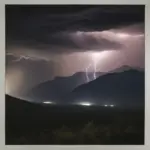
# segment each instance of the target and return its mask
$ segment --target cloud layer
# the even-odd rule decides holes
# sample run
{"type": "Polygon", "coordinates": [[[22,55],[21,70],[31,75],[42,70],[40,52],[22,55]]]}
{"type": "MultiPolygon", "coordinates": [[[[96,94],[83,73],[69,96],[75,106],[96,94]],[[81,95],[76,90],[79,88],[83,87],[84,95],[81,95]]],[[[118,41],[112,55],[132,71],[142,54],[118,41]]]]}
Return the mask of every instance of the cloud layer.
{"type": "Polygon", "coordinates": [[[90,72],[94,70],[94,64],[96,59],[96,72],[108,72],[119,67],[126,65],[133,67],[137,67],[144,68],[144,6],[125,6],[69,6],[14,6],[6,5],[6,69],[7,91],[8,91],[16,96],[21,93],[24,93],[34,86],[46,80],[51,80],[57,76],[70,76],[77,72],[84,71],[90,66],[89,71],[90,72]]]}

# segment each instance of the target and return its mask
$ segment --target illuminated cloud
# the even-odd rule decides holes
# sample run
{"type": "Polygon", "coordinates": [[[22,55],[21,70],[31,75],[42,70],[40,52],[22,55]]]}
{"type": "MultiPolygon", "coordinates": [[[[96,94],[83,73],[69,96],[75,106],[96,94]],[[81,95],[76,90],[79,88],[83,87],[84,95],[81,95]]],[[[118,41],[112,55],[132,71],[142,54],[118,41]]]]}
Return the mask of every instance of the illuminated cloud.
{"type": "Polygon", "coordinates": [[[6,38],[6,81],[7,89],[6,93],[10,93],[12,88],[18,93],[22,92],[25,93],[40,83],[49,80],[53,80],[56,76],[67,77],[79,72],[85,72],[87,78],[87,82],[91,80],[88,76],[88,72],[93,72],[93,79],[96,79],[96,72],[108,72],[125,65],[138,68],[144,68],[144,6],[122,6],[118,7],[96,6],[92,7],[92,6],[87,7],[81,6],[83,8],[69,8],[69,6],[61,6],[65,8],[58,8],[55,6],[47,8],[36,8],[30,9],[25,6],[21,6],[21,12],[19,6],[7,6],[6,11],[6,17],[7,21],[6,28],[7,33],[6,38]],[[16,86],[13,80],[15,75],[18,80],[16,86]],[[70,13],[66,12],[70,10],[70,13]],[[17,72],[23,72],[21,74],[17,72]]]}

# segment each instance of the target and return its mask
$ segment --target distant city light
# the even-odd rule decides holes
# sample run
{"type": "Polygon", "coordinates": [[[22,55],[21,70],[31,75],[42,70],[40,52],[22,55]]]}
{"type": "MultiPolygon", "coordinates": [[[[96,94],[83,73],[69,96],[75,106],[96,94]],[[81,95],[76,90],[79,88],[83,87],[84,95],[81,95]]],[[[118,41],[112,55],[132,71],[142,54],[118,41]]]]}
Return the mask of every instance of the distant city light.
{"type": "Polygon", "coordinates": [[[48,101],[46,101],[42,103],[46,104],[52,104],[52,102],[48,101]]]}
{"type": "Polygon", "coordinates": [[[80,104],[80,105],[87,106],[91,106],[92,104],[87,102],[83,102],[81,103],[80,104]]]}
{"type": "Polygon", "coordinates": [[[104,107],[114,107],[116,105],[106,105],[105,103],[104,107]]]}

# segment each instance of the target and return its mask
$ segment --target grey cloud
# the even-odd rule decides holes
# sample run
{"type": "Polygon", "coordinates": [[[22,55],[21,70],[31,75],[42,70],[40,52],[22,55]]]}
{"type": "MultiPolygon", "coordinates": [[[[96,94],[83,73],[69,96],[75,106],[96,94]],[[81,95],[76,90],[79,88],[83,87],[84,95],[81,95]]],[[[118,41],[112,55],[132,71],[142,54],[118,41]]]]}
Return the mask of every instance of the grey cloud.
{"type": "Polygon", "coordinates": [[[43,41],[43,39],[42,39],[30,41],[18,41],[17,46],[29,48],[34,49],[36,49],[37,52],[40,51],[52,53],[69,53],[76,52],[95,51],[102,51],[106,49],[116,49],[114,50],[120,49],[122,45],[119,43],[114,41],[110,41],[107,39],[100,37],[98,37],[98,38],[91,35],[87,35],[85,31],[85,34],[84,32],[79,35],[75,32],[70,33],[68,32],[63,32],[52,35],[46,35],[46,36],[43,41]]]}
{"type": "MultiPolygon", "coordinates": [[[[58,39],[58,44],[63,45],[66,43],[72,47],[74,46],[74,49],[78,48],[78,45],[74,44],[74,42],[69,39],[63,39],[63,36],[59,38],[59,37],[52,38],[51,35],[59,34],[63,32],[68,33],[68,32],[85,31],[100,31],[118,27],[119,26],[136,23],[143,22],[144,10],[144,6],[112,6],[84,6],[57,6],[43,6],[39,7],[35,6],[30,7],[24,6],[6,6],[6,31],[7,29],[6,44],[7,46],[12,45],[19,45],[27,47],[33,47],[45,49],[53,44],[52,42],[56,42],[58,39]],[[75,10],[75,7],[78,8],[77,10],[73,12],[72,9],[75,10]],[[78,9],[82,7],[85,9],[78,9]]],[[[108,43],[108,45],[110,44],[112,43],[108,43]]],[[[90,41],[91,42],[92,38],[90,41]]]]}

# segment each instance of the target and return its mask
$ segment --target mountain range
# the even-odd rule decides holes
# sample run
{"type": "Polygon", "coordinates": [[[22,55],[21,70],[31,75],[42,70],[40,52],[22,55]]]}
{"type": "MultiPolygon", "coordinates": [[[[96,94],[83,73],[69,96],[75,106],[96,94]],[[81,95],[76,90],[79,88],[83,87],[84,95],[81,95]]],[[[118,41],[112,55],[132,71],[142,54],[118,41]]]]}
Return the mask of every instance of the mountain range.
{"type": "MultiPolygon", "coordinates": [[[[49,81],[47,81],[36,86],[29,91],[28,96],[29,98],[41,102],[39,101],[56,100],[54,101],[60,100],[67,94],[71,92],[77,87],[83,84],[87,83],[87,79],[86,74],[85,72],[78,72],[73,75],[68,77],[57,77],[53,80],[49,81]]],[[[88,73],[88,77],[90,80],[91,82],[93,79],[93,73],[88,73]]],[[[98,72],[96,75],[97,77],[103,74],[98,72]]]]}
{"type": "Polygon", "coordinates": [[[96,103],[97,103],[101,105],[108,104],[126,105],[130,104],[130,105],[134,104],[139,105],[144,104],[144,71],[140,70],[136,70],[128,67],[129,66],[123,66],[123,67],[115,69],[109,73],[97,73],[97,79],[93,80],[93,73],[89,73],[88,75],[91,80],[88,83],[85,72],[79,72],[71,76],[67,77],[57,77],[53,80],[51,81],[47,81],[38,85],[35,87],[30,91],[29,90],[28,97],[29,97],[37,102],[49,101],[53,101],[64,104],[70,103],[87,102],[93,101],[91,102],[96,103]]]}
{"type": "Polygon", "coordinates": [[[145,87],[144,76],[144,72],[131,69],[123,72],[111,73],[105,75],[100,77],[95,80],[88,83],[80,86],[76,88],[63,99],[67,101],[68,102],[75,103],[82,102],[90,102],[102,105],[109,105],[111,104],[121,106],[126,106],[131,107],[142,106],[143,108],[144,103],[145,87]]]}

